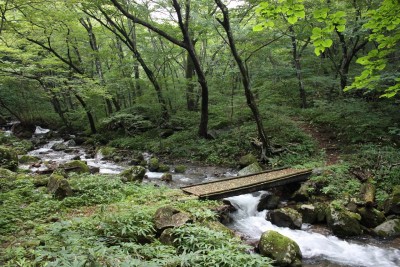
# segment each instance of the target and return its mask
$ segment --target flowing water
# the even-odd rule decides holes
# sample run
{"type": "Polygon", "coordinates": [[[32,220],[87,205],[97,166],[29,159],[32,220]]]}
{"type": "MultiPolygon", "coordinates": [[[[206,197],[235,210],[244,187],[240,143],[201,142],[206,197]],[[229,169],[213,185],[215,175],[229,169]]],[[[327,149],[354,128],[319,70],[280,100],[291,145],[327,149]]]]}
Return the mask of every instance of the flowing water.
{"type": "Polygon", "coordinates": [[[243,234],[251,241],[258,241],[262,233],[268,230],[274,230],[292,239],[297,242],[301,250],[307,266],[332,266],[377,267],[389,267],[400,266],[400,250],[397,248],[380,247],[367,244],[360,244],[355,241],[345,241],[331,235],[324,235],[319,233],[311,232],[309,227],[305,226],[300,230],[293,230],[288,228],[278,227],[265,220],[267,211],[257,212],[257,206],[262,194],[248,194],[227,198],[237,211],[232,214],[233,222],[229,227],[243,234]]]}
{"type": "MultiPolygon", "coordinates": [[[[265,219],[267,211],[258,212],[256,208],[262,194],[249,194],[233,197],[227,199],[236,207],[237,211],[232,214],[233,222],[229,227],[245,235],[249,241],[258,241],[262,233],[268,230],[274,230],[294,240],[299,244],[304,260],[304,266],[312,266],[335,267],[341,266],[364,267],[389,267],[400,266],[400,255],[399,244],[389,245],[382,242],[372,245],[373,240],[361,241],[345,241],[331,235],[313,232],[311,226],[303,225],[302,230],[293,230],[275,226],[265,219]]],[[[67,150],[55,151],[52,147],[58,143],[64,143],[67,147],[69,143],[61,139],[48,141],[35,150],[29,152],[29,154],[40,158],[42,162],[48,162],[56,164],[64,163],[77,158],[85,160],[89,166],[98,168],[100,173],[114,175],[129,167],[127,164],[104,160],[102,155],[97,153],[96,155],[88,154],[84,148],[79,146],[69,146],[67,150]]],[[[186,185],[219,179],[223,177],[230,177],[235,175],[235,171],[214,167],[189,166],[185,174],[173,174],[173,181],[167,185],[174,188],[186,185]]],[[[144,182],[160,184],[167,184],[160,179],[163,173],[152,172],[147,171],[144,182]]],[[[43,163],[39,168],[26,165],[21,166],[32,171],[43,170],[47,168],[43,163]]],[[[35,132],[36,137],[45,135],[49,130],[38,127],[35,132]]],[[[144,154],[145,158],[150,158],[150,154],[144,154]]]]}

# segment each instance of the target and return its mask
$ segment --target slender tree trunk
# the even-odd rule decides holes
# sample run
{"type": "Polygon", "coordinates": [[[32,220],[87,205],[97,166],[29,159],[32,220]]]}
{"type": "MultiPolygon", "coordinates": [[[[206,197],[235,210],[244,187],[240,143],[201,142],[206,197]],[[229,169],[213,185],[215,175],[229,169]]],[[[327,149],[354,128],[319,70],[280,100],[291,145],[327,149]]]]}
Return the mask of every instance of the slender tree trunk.
{"type": "Polygon", "coordinates": [[[215,0],[215,2],[223,14],[223,20],[218,19],[218,21],[223,27],[227,35],[230,49],[233,56],[238,66],[242,77],[242,81],[245,93],[247,104],[253,113],[253,117],[255,121],[257,126],[258,134],[260,140],[262,144],[261,150],[261,160],[268,160],[267,157],[272,155],[272,148],[268,136],[266,135],[261,116],[258,109],[254,96],[251,90],[251,86],[248,71],[246,67],[238,53],[232,33],[230,24],[228,8],[219,0],[215,0]]]}
{"type": "Polygon", "coordinates": [[[195,71],[193,62],[191,58],[187,52],[186,63],[185,76],[187,84],[186,87],[186,91],[187,107],[188,111],[195,111],[196,109],[194,90],[193,78],[195,71]]]}
{"type": "Polygon", "coordinates": [[[89,123],[89,124],[91,131],[92,134],[96,134],[97,132],[94,119],[91,112],[86,103],[81,96],[76,93],[73,94],[80,103],[84,109],[86,113],[89,123]]]}

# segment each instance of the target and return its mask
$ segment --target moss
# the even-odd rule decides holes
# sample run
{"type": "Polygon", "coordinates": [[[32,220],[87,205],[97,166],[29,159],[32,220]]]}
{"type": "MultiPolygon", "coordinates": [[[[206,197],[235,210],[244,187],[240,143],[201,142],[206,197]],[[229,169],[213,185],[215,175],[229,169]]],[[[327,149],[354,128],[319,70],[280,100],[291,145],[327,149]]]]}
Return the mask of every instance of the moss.
{"type": "Polygon", "coordinates": [[[123,171],[120,175],[122,177],[122,181],[127,182],[141,182],[143,179],[146,172],[146,170],[144,167],[140,166],[134,166],[132,167],[127,169],[123,171]]]}
{"type": "Polygon", "coordinates": [[[36,162],[40,160],[40,158],[34,156],[28,155],[24,155],[19,158],[19,162],[23,164],[28,163],[32,163],[36,162]]]}
{"type": "Polygon", "coordinates": [[[105,157],[109,157],[113,156],[116,151],[116,148],[112,147],[104,146],[105,147],[101,147],[98,149],[98,153],[100,153],[105,157]]]}
{"type": "Polygon", "coordinates": [[[64,167],[66,170],[71,169],[71,171],[78,173],[90,173],[90,169],[86,162],[79,160],[75,160],[64,164],[62,167],[64,167]]]}
{"type": "Polygon", "coordinates": [[[175,165],[174,172],[177,173],[185,173],[186,171],[186,166],[184,165],[177,165],[176,167],[175,165]]]}
{"type": "Polygon", "coordinates": [[[157,171],[160,165],[159,160],[158,158],[154,157],[153,157],[149,160],[148,169],[151,171],[157,171]]]}
{"type": "Polygon", "coordinates": [[[8,169],[13,171],[17,170],[18,166],[18,157],[16,152],[12,149],[4,146],[0,146],[0,167],[3,168],[8,169]]]}
{"type": "Polygon", "coordinates": [[[156,170],[159,172],[167,172],[171,169],[170,168],[169,166],[164,164],[160,164],[158,169],[156,170]]]}
{"type": "Polygon", "coordinates": [[[242,156],[239,161],[239,166],[242,167],[242,168],[257,162],[257,158],[253,155],[252,154],[249,154],[242,156]]]}
{"type": "Polygon", "coordinates": [[[0,168],[0,179],[3,179],[12,180],[16,179],[17,175],[17,174],[9,170],[4,168],[0,168]]]}

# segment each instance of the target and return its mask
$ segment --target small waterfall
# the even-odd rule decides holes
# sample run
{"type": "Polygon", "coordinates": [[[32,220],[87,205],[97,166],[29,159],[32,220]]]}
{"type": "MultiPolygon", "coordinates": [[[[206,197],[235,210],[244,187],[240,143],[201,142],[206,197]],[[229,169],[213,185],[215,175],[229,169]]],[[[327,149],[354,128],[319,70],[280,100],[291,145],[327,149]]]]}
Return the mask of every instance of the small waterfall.
{"type": "Polygon", "coordinates": [[[276,231],[292,239],[297,242],[305,259],[317,259],[326,260],[333,263],[339,264],[339,266],[368,267],[389,267],[400,266],[400,250],[393,248],[381,248],[376,246],[355,244],[355,242],[342,240],[334,236],[326,236],[318,233],[308,232],[304,230],[295,230],[275,226],[265,219],[267,211],[258,212],[256,208],[261,196],[261,195],[256,196],[251,194],[248,194],[227,198],[233,206],[238,210],[232,214],[233,222],[229,226],[235,230],[244,234],[251,240],[258,240],[263,232],[270,230],[276,231]]]}

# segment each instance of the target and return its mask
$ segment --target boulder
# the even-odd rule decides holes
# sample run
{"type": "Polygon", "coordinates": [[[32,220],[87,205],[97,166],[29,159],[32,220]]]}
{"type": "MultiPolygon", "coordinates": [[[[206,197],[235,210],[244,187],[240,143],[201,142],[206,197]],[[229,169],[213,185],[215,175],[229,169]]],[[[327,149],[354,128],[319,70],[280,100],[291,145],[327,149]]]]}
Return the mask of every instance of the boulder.
{"type": "Polygon", "coordinates": [[[18,166],[18,157],[16,152],[12,149],[4,146],[0,146],[0,168],[4,168],[13,171],[17,170],[18,166]]]}
{"type": "Polygon", "coordinates": [[[149,171],[153,171],[153,172],[158,170],[159,166],[160,166],[159,159],[155,157],[153,157],[149,160],[148,167],[149,171]]]}
{"type": "Polygon", "coordinates": [[[156,170],[159,172],[167,172],[171,169],[170,168],[169,166],[164,164],[160,164],[158,169],[156,170]]]}
{"type": "Polygon", "coordinates": [[[66,171],[72,171],[78,173],[90,173],[90,169],[86,162],[84,161],[78,160],[74,160],[63,164],[62,168],[63,167],[66,171]]]}
{"type": "Polygon", "coordinates": [[[274,260],[274,265],[279,266],[288,266],[292,267],[302,266],[302,254],[299,247],[297,243],[291,239],[275,231],[267,231],[262,234],[258,247],[261,255],[268,257],[274,260]]]}
{"type": "Polygon", "coordinates": [[[8,169],[2,168],[0,168],[0,180],[3,179],[12,180],[16,179],[17,175],[17,174],[13,172],[8,169]]]}
{"type": "Polygon", "coordinates": [[[19,163],[23,164],[30,163],[35,163],[41,160],[39,159],[41,158],[39,158],[35,156],[28,155],[24,155],[19,158],[19,163]]]}
{"type": "Polygon", "coordinates": [[[242,169],[243,168],[250,165],[254,163],[257,163],[257,158],[253,155],[250,153],[249,154],[242,156],[239,160],[239,165],[242,169]]]}
{"type": "Polygon", "coordinates": [[[385,237],[383,238],[392,237],[396,237],[400,236],[400,219],[393,219],[385,222],[374,228],[374,233],[380,237],[385,237]]]}
{"type": "Polygon", "coordinates": [[[257,211],[268,210],[276,209],[277,208],[280,201],[280,197],[276,195],[270,194],[263,194],[261,197],[259,202],[257,206],[257,211]]]}
{"type": "Polygon", "coordinates": [[[174,245],[174,241],[176,237],[175,237],[173,233],[172,228],[166,228],[161,234],[159,238],[159,240],[162,244],[172,246],[174,245]]]}
{"type": "Polygon", "coordinates": [[[365,207],[363,207],[358,210],[358,212],[361,216],[361,220],[360,223],[364,226],[370,228],[374,228],[381,224],[385,221],[385,217],[384,213],[377,210],[377,209],[365,207]]]}
{"type": "Polygon", "coordinates": [[[127,182],[142,182],[146,172],[146,170],[144,167],[140,166],[134,166],[132,167],[127,169],[123,171],[120,175],[122,177],[122,181],[127,182]]]}
{"type": "Polygon", "coordinates": [[[396,185],[398,186],[395,186],[390,196],[385,202],[384,206],[384,210],[386,214],[393,214],[400,215],[400,185],[396,185]]]}
{"type": "Polygon", "coordinates": [[[304,202],[309,200],[310,198],[310,187],[310,183],[304,182],[297,191],[292,195],[291,199],[297,202],[304,202]]]}
{"type": "Polygon", "coordinates": [[[259,164],[258,163],[254,163],[242,169],[238,172],[238,176],[250,175],[256,173],[261,172],[263,170],[259,164]]]}
{"type": "Polygon", "coordinates": [[[25,124],[21,123],[17,123],[12,126],[11,130],[15,136],[16,136],[23,139],[27,139],[31,138],[34,133],[36,129],[36,126],[34,125],[25,124]]]}
{"type": "Polygon", "coordinates": [[[139,165],[144,166],[146,165],[143,154],[138,152],[136,154],[135,152],[131,159],[129,163],[131,165],[139,165]]]}
{"type": "Polygon", "coordinates": [[[361,216],[359,214],[348,211],[344,207],[340,208],[335,208],[331,205],[327,210],[327,223],[329,227],[337,237],[343,237],[356,236],[361,234],[362,230],[361,226],[359,222],[361,220],[361,216]]]}
{"type": "Polygon", "coordinates": [[[62,151],[67,149],[68,148],[66,144],[62,143],[56,143],[50,148],[56,151],[62,151]]]}
{"type": "Polygon", "coordinates": [[[168,228],[172,228],[181,226],[191,221],[191,219],[189,215],[174,208],[169,206],[165,206],[158,209],[155,214],[154,219],[155,222],[155,226],[157,230],[162,231],[168,228]]]}
{"type": "Polygon", "coordinates": [[[301,204],[303,205],[299,205],[297,209],[301,214],[303,223],[313,224],[317,222],[318,214],[318,210],[314,205],[310,204],[301,204]]]}
{"type": "Polygon", "coordinates": [[[168,173],[164,173],[161,177],[161,180],[167,182],[171,182],[172,180],[172,174],[168,173]]]}
{"type": "Polygon", "coordinates": [[[66,143],[66,146],[69,147],[75,147],[76,146],[76,142],[72,139],[70,141],[69,139],[66,143]]]}
{"type": "Polygon", "coordinates": [[[67,180],[61,175],[56,174],[52,174],[48,182],[47,189],[48,187],[48,192],[52,194],[58,199],[63,199],[68,196],[71,196],[73,193],[71,188],[67,180]]]}
{"type": "Polygon", "coordinates": [[[302,215],[297,211],[291,208],[282,208],[280,209],[273,210],[269,212],[268,213],[266,217],[266,218],[274,224],[281,227],[288,227],[292,229],[300,229],[302,224],[302,215]]]}
{"type": "Polygon", "coordinates": [[[177,165],[176,167],[175,165],[174,172],[177,173],[185,173],[186,171],[186,166],[182,165],[177,165]]]}

